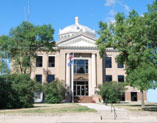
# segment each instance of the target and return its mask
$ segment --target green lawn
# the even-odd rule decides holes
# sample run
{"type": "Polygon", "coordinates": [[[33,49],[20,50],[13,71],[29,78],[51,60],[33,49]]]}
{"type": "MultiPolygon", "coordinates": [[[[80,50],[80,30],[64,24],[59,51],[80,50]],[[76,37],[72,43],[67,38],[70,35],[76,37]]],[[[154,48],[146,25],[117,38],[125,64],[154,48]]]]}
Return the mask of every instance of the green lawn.
{"type": "Polygon", "coordinates": [[[67,103],[65,104],[34,104],[34,107],[32,108],[28,108],[16,109],[0,110],[0,113],[63,113],[68,112],[66,113],[75,112],[95,112],[97,111],[93,109],[89,109],[89,108],[85,106],[81,106],[77,104],[71,103],[67,103]]]}

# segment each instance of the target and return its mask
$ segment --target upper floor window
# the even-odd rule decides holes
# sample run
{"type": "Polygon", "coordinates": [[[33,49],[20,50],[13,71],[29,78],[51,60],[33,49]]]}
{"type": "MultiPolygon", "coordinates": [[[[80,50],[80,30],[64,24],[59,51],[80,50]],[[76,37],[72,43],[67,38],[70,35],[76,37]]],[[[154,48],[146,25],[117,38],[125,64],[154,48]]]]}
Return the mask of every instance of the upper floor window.
{"type": "Polygon", "coordinates": [[[105,67],[108,68],[112,68],[112,58],[110,57],[106,57],[105,60],[105,67]]]}
{"type": "Polygon", "coordinates": [[[40,74],[36,75],[36,81],[39,81],[37,82],[42,83],[42,75],[38,75],[40,74]]]}
{"type": "Polygon", "coordinates": [[[105,77],[105,81],[108,82],[112,81],[112,75],[106,75],[105,77]]]}
{"type": "Polygon", "coordinates": [[[55,67],[55,56],[49,56],[49,67],[55,67]]]}
{"type": "Polygon", "coordinates": [[[53,75],[49,74],[47,77],[47,82],[51,82],[55,80],[55,75],[53,75]]]}
{"type": "Polygon", "coordinates": [[[87,74],[88,72],[88,60],[74,60],[74,73],[77,74],[87,74]]]}
{"type": "Polygon", "coordinates": [[[42,56],[37,56],[36,61],[36,67],[42,67],[42,56]]]}
{"type": "Polygon", "coordinates": [[[124,65],[119,62],[118,63],[117,62],[118,68],[124,68],[124,65]]]}
{"type": "Polygon", "coordinates": [[[124,82],[124,75],[118,75],[118,82],[124,82]]]}

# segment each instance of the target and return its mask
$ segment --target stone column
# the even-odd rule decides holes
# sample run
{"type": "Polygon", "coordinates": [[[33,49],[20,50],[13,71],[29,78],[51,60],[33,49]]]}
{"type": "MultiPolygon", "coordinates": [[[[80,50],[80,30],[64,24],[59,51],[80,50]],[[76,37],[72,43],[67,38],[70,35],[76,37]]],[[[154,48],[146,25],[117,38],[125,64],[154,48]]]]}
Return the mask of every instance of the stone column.
{"type": "Polygon", "coordinates": [[[67,53],[66,58],[66,86],[70,88],[70,66],[69,68],[68,64],[70,61],[69,57],[69,53],[67,53]]]}
{"type": "Polygon", "coordinates": [[[91,91],[92,93],[92,62],[91,57],[88,61],[88,96],[91,96],[92,95],[91,91]]]}
{"type": "Polygon", "coordinates": [[[95,54],[92,54],[92,87],[93,95],[96,87],[96,58],[95,54]]]}
{"type": "Polygon", "coordinates": [[[48,67],[48,55],[46,54],[44,54],[42,58],[43,64],[43,68],[42,81],[44,85],[44,81],[45,83],[47,81],[48,67]]]}

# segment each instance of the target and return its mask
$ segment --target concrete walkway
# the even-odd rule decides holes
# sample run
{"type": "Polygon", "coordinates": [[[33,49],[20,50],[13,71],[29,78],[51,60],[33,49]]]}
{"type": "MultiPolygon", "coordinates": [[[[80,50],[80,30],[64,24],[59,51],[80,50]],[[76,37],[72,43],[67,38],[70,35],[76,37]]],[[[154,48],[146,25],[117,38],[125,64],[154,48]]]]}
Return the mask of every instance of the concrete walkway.
{"type": "MultiPolygon", "coordinates": [[[[77,103],[80,104],[82,106],[87,106],[89,108],[97,110],[98,112],[107,111],[111,111],[111,106],[109,105],[100,104],[92,103],[77,103]]],[[[118,110],[125,111],[127,110],[115,108],[117,112],[117,110],[120,111],[118,110]]]]}

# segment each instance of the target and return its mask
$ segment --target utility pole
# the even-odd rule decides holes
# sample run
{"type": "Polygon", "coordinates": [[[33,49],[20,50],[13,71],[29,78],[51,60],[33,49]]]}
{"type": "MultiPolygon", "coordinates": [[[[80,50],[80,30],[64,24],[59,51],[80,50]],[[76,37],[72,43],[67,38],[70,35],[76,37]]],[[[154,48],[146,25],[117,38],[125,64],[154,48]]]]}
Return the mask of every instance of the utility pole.
{"type": "Polygon", "coordinates": [[[27,7],[24,7],[24,10],[25,20],[29,22],[30,16],[30,0],[28,0],[27,7]]]}
{"type": "Polygon", "coordinates": [[[30,0],[28,0],[28,11],[27,20],[29,23],[30,13],[30,0]]]}

